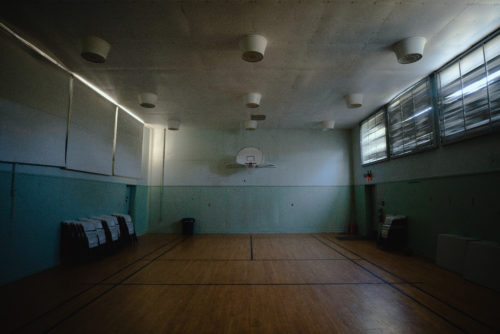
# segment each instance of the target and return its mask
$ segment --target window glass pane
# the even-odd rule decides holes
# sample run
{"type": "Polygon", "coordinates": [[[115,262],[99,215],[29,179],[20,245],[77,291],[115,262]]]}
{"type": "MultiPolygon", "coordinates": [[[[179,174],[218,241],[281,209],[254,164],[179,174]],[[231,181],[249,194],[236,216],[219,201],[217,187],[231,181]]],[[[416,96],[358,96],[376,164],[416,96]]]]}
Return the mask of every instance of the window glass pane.
{"type": "Polygon", "coordinates": [[[500,35],[485,43],[480,45],[454,63],[439,71],[438,76],[441,128],[441,136],[444,141],[465,137],[488,131],[496,124],[500,125],[500,35]]]}
{"type": "Polygon", "coordinates": [[[475,70],[479,67],[483,67],[484,61],[483,51],[482,48],[480,48],[472,52],[460,60],[460,65],[461,75],[464,76],[468,74],[470,72],[475,70]]]}
{"type": "Polygon", "coordinates": [[[388,118],[389,132],[390,152],[391,156],[396,156],[421,150],[421,149],[433,147],[434,141],[433,113],[432,100],[430,86],[430,79],[427,79],[422,82],[417,84],[406,92],[395,98],[388,106],[387,112],[388,118]]]}
{"type": "Polygon", "coordinates": [[[484,64],[483,48],[479,48],[465,57],[460,61],[460,65],[462,77],[462,93],[464,105],[465,125],[466,131],[489,123],[489,108],[487,92],[485,88],[487,83],[486,78],[486,72],[484,64]]]}
{"type": "Polygon", "coordinates": [[[488,89],[490,101],[491,115],[491,121],[493,122],[500,121],[500,35],[485,44],[484,48],[487,65],[488,77],[488,89]]]}
{"type": "Polygon", "coordinates": [[[441,86],[446,86],[455,81],[460,79],[460,70],[458,64],[459,63],[457,63],[448,67],[440,72],[440,82],[441,86]]]}
{"type": "Polygon", "coordinates": [[[360,137],[361,145],[361,154],[362,164],[365,164],[385,159],[387,157],[385,115],[383,110],[364,121],[361,125],[360,137]]]}
{"type": "Polygon", "coordinates": [[[460,74],[460,70],[458,62],[440,72],[438,76],[441,117],[441,131],[443,137],[454,135],[458,133],[463,132],[465,128],[464,124],[461,83],[460,74]]]}

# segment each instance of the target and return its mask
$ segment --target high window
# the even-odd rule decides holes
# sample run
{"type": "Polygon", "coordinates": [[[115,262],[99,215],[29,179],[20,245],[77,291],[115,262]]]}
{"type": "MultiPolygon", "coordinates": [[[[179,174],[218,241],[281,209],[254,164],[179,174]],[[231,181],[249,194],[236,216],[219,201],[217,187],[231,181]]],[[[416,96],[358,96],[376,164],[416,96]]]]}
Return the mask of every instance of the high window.
{"type": "Polygon", "coordinates": [[[361,157],[362,164],[367,164],[386,159],[387,155],[386,128],[386,122],[385,111],[382,109],[361,123],[360,135],[361,157]]]}
{"type": "Polygon", "coordinates": [[[434,147],[434,122],[433,117],[434,113],[432,101],[432,97],[430,79],[426,78],[392,100],[388,105],[387,109],[389,142],[390,146],[390,156],[393,157],[434,147]]]}
{"type": "Polygon", "coordinates": [[[438,89],[440,109],[440,126],[442,142],[451,141],[488,131],[500,124],[500,35],[482,44],[464,55],[438,72],[438,89]]]}

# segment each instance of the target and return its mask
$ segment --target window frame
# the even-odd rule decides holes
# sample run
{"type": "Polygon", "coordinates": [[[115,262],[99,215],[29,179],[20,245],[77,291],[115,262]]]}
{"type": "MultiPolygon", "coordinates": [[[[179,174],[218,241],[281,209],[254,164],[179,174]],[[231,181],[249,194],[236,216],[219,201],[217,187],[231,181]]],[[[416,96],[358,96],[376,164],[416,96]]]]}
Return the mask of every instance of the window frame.
{"type": "Polygon", "coordinates": [[[360,154],[360,158],[361,166],[366,167],[364,166],[369,166],[375,164],[387,161],[389,161],[389,154],[388,149],[389,145],[388,140],[388,125],[387,118],[386,105],[384,105],[373,112],[366,117],[358,124],[359,126],[359,134],[360,154]],[[384,113],[384,124],[386,131],[385,136],[385,140],[386,144],[385,153],[386,157],[382,159],[366,163],[363,163],[363,157],[361,132],[361,128],[362,124],[369,120],[371,118],[380,113],[380,112],[384,113]]]}
{"type": "Polygon", "coordinates": [[[429,75],[418,81],[403,91],[398,94],[385,105],[386,114],[388,151],[388,155],[391,161],[392,160],[408,156],[413,154],[417,154],[426,151],[437,149],[438,145],[438,133],[440,129],[437,123],[438,123],[439,119],[438,114],[438,110],[436,84],[436,77],[433,73],[429,75]],[[395,100],[401,96],[409,92],[416,87],[426,81],[429,81],[429,87],[431,103],[432,109],[430,113],[431,117],[430,121],[432,129],[432,143],[427,146],[418,148],[401,154],[395,155],[391,155],[391,137],[389,129],[389,117],[388,106],[395,100]]]}
{"type": "MultiPolygon", "coordinates": [[[[491,118],[491,102],[489,88],[489,83],[484,88],[486,91],[489,116],[489,121],[487,124],[468,130],[464,126],[464,130],[457,134],[446,136],[443,135],[445,129],[444,124],[444,117],[442,105],[441,87],[439,79],[439,73],[453,66],[458,64],[460,73],[460,80],[463,90],[463,78],[460,65],[461,60],[479,49],[482,49],[484,63],[483,64],[485,70],[486,78],[488,77],[488,69],[486,60],[484,47],[487,43],[500,35],[500,29],[497,30],[489,34],[463,52],[458,55],[440,67],[431,74],[434,78],[435,85],[433,92],[435,95],[435,101],[437,114],[437,118],[439,137],[439,144],[443,146],[482,136],[491,134],[500,131],[500,120],[492,123],[491,118]]],[[[464,98],[463,94],[461,98],[462,104],[462,113],[465,121],[465,113],[464,98]]]]}

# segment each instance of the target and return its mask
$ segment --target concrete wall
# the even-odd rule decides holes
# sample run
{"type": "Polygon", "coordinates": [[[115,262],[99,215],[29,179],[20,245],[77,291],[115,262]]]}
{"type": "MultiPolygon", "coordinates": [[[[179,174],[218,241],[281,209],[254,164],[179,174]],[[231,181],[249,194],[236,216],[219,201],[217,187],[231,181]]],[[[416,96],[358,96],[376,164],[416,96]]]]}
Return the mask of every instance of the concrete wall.
{"type": "Polygon", "coordinates": [[[359,127],[352,130],[354,191],[355,195],[355,219],[363,233],[368,234],[366,213],[365,184],[375,184],[375,209],[381,208],[384,201],[384,213],[408,215],[410,227],[410,246],[418,253],[434,259],[435,254],[437,235],[441,233],[454,233],[489,240],[500,241],[500,225],[495,222],[500,221],[500,210],[497,204],[500,182],[500,134],[491,134],[440,147],[432,150],[364,167],[360,165],[359,138],[359,127]],[[369,170],[373,172],[373,182],[366,181],[362,176],[369,170]]]}
{"type": "MultiPolygon", "coordinates": [[[[168,232],[179,231],[179,220],[185,217],[197,218],[197,231],[209,233],[216,232],[246,233],[271,232],[301,232],[344,231],[350,220],[351,209],[350,166],[350,150],[351,140],[349,131],[324,132],[316,130],[272,130],[260,129],[254,132],[244,131],[183,129],[177,132],[167,131],[165,139],[165,160],[156,159],[151,164],[153,177],[150,186],[150,232],[168,232]],[[276,164],[278,168],[252,169],[227,168],[227,164],[234,164],[237,151],[246,146],[258,147],[264,154],[266,161],[276,164]],[[158,172],[164,165],[163,186],[158,172]]],[[[155,145],[161,145],[162,129],[157,129],[153,135],[155,145]]],[[[156,154],[163,154],[163,149],[152,147],[156,154]]]]}

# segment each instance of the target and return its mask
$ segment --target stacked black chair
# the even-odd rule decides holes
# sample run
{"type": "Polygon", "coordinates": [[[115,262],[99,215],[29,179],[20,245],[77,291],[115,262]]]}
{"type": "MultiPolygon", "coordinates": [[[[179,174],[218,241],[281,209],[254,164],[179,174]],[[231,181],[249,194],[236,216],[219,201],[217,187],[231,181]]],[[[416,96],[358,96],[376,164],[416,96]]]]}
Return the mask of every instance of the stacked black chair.
{"type": "Polygon", "coordinates": [[[385,220],[383,224],[380,224],[379,229],[377,240],[377,246],[382,249],[389,250],[404,250],[406,246],[407,242],[408,221],[406,216],[396,216],[388,215],[385,220]]]}
{"type": "Polygon", "coordinates": [[[77,221],[63,221],[61,224],[61,256],[62,262],[66,264],[71,263],[86,262],[93,258],[97,255],[97,248],[99,244],[97,233],[94,223],[77,221]]]}
{"type": "Polygon", "coordinates": [[[109,239],[106,236],[106,232],[104,228],[101,220],[97,219],[89,218],[91,219],[85,218],[84,219],[80,219],[80,221],[93,224],[95,228],[97,236],[98,242],[98,246],[96,252],[96,256],[101,256],[105,255],[110,252],[110,247],[109,247],[111,243],[109,239]]]}
{"type": "Polygon", "coordinates": [[[133,242],[137,241],[137,238],[134,226],[132,220],[130,216],[125,214],[113,214],[113,216],[117,218],[120,226],[120,231],[124,236],[124,238],[126,238],[128,242],[133,242]]]}
{"type": "Polygon", "coordinates": [[[101,221],[104,229],[107,236],[108,240],[110,240],[110,246],[112,250],[116,250],[120,245],[120,229],[117,218],[113,216],[105,215],[94,217],[93,218],[101,221]]]}
{"type": "Polygon", "coordinates": [[[137,237],[131,217],[128,215],[117,214],[113,215],[105,215],[88,218],[83,218],[79,220],[70,220],[61,222],[61,245],[60,249],[61,261],[64,264],[87,262],[94,259],[101,257],[110,253],[133,242],[137,241],[137,237]]]}

